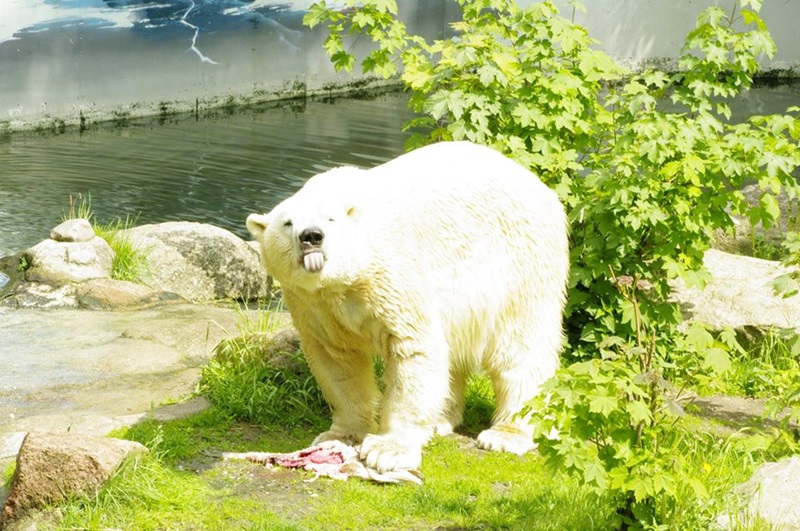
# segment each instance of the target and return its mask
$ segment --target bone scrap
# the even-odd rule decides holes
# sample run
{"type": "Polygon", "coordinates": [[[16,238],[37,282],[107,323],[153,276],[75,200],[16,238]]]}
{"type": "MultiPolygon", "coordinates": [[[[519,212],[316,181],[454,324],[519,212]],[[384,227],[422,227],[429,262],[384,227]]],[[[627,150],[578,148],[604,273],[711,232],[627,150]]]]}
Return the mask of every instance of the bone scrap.
{"type": "Polygon", "coordinates": [[[290,453],[258,452],[232,453],[223,453],[222,457],[226,460],[245,460],[269,466],[270,465],[293,469],[301,469],[315,473],[313,478],[307,481],[314,481],[320,477],[328,477],[340,480],[345,480],[352,476],[371,481],[382,483],[400,484],[405,483],[422,484],[422,474],[416,470],[399,470],[381,473],[376,470],[368,468],[360,461],[358,448],[350,446],[339,441],[326,441],[316,445],[290,453]]]}

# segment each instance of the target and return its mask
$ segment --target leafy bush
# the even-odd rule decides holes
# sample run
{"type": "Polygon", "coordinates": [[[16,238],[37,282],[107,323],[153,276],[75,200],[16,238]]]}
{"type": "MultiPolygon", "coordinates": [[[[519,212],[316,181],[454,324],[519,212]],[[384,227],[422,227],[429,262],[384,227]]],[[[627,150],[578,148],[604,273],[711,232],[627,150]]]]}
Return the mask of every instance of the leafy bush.
{"type": "MultiPolygon", "coordinates": [[[[792,200],[800,189],[793,175],[800,163],[798,106],[783,115],[757,116],[732,124],[727,100],[750,87],[761,55],[772,56],[776,48],[759,13],[761,0],[735,0],[729,13],[714,5],[703,11],[687,37],[675,73],[652,69],[631,73],[595,47],[586,30],[560,15],[554,1],[546,0],[521,8],[512,0],[457,0],[463,14],[451,37],[430,42],[409,32],[398,18],[395,0],[345,0],[345,12],[330,10],[323,1],[312,6],[304,21],[310,26],[327,24],[326,48],[336,68],[351,70],[358,60],[347,51],[352,35],[367,35],[376,45],[361,62],[362,70],[386,77],[399,75],[412,94],[411,105],[420,115],[405,126],[414,133],[408,147],[441,140],[467,140],[491,146],[530,168],[559,193],[568,211],[572,228],[571,275],[566,323],[573,363],[548,384],[546,397],[538,397],[540,449],[552,464],[570,471],[598,494],[614,500],[623,527],[668,525],[679,500],[705,497],[706,488],[686,471],[684,452],[688,438],[678,426],[681,394],[667,380],[677,377],[700,386],[713,386],[714,374],[727,370],[735,337],[727,332],[716,339],[699,325],[679,333],[680,309],[670,300],[671,280],[680,278],[690,286],[703,286],[709,276],[701,262],[716,233],[734,229],[730,213],[742,214],[768,228],[780,214],[776,197],[783,189],[792,200]],[[748,204],[740,190],[755,181],[762,192],[757,206],[748,204]]],[[[797,288],[797,278],[781,279],[786,292],[797,288]]]]}
{"type": "Polygon", "coordinates": [[[586,30],[560,15],[554,3],[546,0],[522,9],[512,0],[459,0],[464,20],[453,24],[456,36],[431,42],[407,32],[393,0],[346,1],[347,14],[328,9],[323,1],[312,6],[304,20],[310,27],[325,22],[330,33],[324,44],[337,68],[352,69],[357,61],[345,48],[350,34],[367,34],[378,46],[361,61],[363,70],[385,76],[399,74],[412,93],[411,106],[422,115],[405,127],[426,132],[414,136],[410,146],[432,141],[466,139],[495,147],[527,166],[558,191],[569,211],[573,234],[571,284],[567,323],[573,355],[579,358],[598,353],[597,345],[607,335],[632,336],[628,305],[614,287],[608,269],[649,281],[653,286],[640,310],[660,343],[672,338],[681,314],[669,299],[669,280],[681,276],[689,285],[702,285],[707,277],[701,260],[716,231],[733,229],[728,208],[768,227],[780,213],[775,197],[783,186],[793,198],[799,189],[791,174],[800,164],[798,107],[783,115],[753,117],[743,123],[732,124],[726,100],[751,86],[759,55],[772,56],[776,48],[758,12],[761,3],[755,0],[736,1],[730,15],[717,6],[702,11],[682,50],[677,74],[653,70],[632,74],[596,48],[586,30]],[[739,190],[745,182],[757,181],[763,191],[758,206],[750,207],[739,190]]]}

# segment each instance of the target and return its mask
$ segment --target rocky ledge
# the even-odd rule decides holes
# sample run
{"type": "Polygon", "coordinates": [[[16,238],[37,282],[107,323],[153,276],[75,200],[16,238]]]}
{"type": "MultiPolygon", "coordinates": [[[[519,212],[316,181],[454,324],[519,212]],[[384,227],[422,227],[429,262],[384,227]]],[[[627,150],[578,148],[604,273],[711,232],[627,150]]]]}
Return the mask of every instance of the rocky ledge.
{"type": "Polygon", "coordinates": [[[105,240],[97,236],[87,220],[77,219],[66,221],[51,231],[50,238],[20,253],[0,259],[0,306],[15,308],[52,308],[133,309],[178,302],[207,302],[217,300],[254,300],[268,295],[270,286],[268,278],[261,267],[258,252],[255,248],[228,231],[215,226],[197,223],[179,222],[145,225],[119,232],[117,236],[143,255],[140,267],[142,285],[111,279],[115,252],[105,240]]]}

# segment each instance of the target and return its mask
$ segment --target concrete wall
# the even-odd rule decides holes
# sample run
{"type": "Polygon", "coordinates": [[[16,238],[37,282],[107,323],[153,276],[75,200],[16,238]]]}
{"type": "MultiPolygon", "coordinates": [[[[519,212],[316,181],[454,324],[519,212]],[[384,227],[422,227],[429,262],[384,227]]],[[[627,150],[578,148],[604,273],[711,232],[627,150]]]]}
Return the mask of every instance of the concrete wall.
{"type": "MultiPolygon", "coordinates": [[[[39,126],[57,127],[64,123],[193,110],[200,108],[267,99],[321,89],[352,79],[334,72],[321,48],[324,30],[311,32],[301,25],[302,17],[312,0],[0,0],[0,130],[39,126]]],[[[685,34],[693,27],[696,15],[712,0],[584,0],[588,13],[576,13],[576,21],[586,26],[608,52],[626,62],[676,57],[685,34]]],[[[791,68],[800,73],[800,41],[798,31],[800,4],[797,0],[766,0],[762,12],[781,50],[769,68],[791,68]]],[[[400,0],[401,15],[413,31],[438,38],[458,15],[453,0],[400,0]]],[[[729,8],[733,0],[720,0],[720,5],[729,8]]],[[[355,49],[366,45],[366,39],[360,40],[355,49]]]]}
{"type": "MultiPolygon", "coordinates": [[[[635,64],[650,59],[674,58],[678,56],[685,37],[695,26],[697,15],[708,6],[717,5],[729,13],[734,5],[734,0],[582,0],[587,8],[586,13],[576,12],[575,21],[587,28],[592,36],[600,41],[603,48],[617,59],[635,64]]],[[[765,61],[764,67],[772,69],[788,69],[794,71],[795,77],[800,76],[800,0],[764,0],[760,15],[765,21],[778,48],[778,53],[772,61],[765,61]]],[[[572,12],[565,1],[561,0],[562,14],[567,15],[572,12]]]]}

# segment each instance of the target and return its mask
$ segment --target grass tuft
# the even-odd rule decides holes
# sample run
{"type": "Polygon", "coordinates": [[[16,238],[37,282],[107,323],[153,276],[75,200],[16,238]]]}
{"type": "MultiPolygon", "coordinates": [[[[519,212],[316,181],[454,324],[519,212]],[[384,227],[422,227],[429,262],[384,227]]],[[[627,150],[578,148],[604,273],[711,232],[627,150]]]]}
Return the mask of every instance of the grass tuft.
{"type": "Polygon", "coordinates": [[[95,224],[94,228],[97,235],[106,240],[115,252],[115,256],[112,265],[112,278],[143,284],[149,273],[147,262],[147,251],[136,246],[123,231],[135,226],[138,216],[132,219],[128,217],[123,221],[119,219],[105,224],[95,224]]]}
{"type": "Polygon", "coordinates": [[[62,214],[61,218],[63,222],[70,219],[82,219],[91,220],[93,213],[91,206],[91,194],[84,195],[79,193],[75,196],[69,194],[69,199],[68,210],[62,214]]]}
{"type": "Polygon", "coordinates": [[[768,331],[762,339],[750,345],[748,349],[737,352],[733,350],[731,370],[726,376],[727,393],[755,398],[767,398],[785,393],[800,381],[800,337],[792,330],[782,330],[774,329],[768,331]]]}
{"type": "Polygon", "coordinates": [[[275,331],[284,320],[281,316],[282,307],[279,303],[274,309],[261,307],[254,313],[242,310],[236,326],[241,335],[222,341],[215,349],[214,356],[202,370],[200,389],[212,402],[235,418],[270,425],[323,427],[329,418],[329,410],[296,342],[288,341],[273,341],[275,331]]]}

